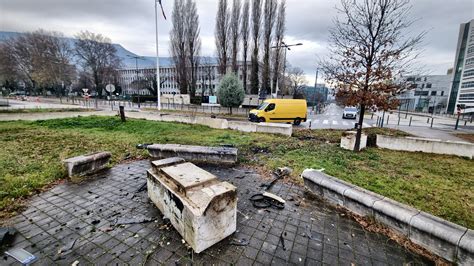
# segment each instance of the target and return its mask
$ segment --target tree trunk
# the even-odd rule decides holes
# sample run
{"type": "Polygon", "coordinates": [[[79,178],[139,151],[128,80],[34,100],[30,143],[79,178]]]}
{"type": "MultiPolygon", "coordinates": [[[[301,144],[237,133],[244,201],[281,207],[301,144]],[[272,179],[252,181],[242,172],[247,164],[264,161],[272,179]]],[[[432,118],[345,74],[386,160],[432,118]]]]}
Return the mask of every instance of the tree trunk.
{"type": "Polygon", "coordinates": [[[362,132],[362,127],[364,118],[365,110],[365,105],[363,104],[360,106],[361,108],[359,116],[359,123],[356,136],[356,140],[354,148],[355,153],[360,151],[360,147],[362,132]]]}

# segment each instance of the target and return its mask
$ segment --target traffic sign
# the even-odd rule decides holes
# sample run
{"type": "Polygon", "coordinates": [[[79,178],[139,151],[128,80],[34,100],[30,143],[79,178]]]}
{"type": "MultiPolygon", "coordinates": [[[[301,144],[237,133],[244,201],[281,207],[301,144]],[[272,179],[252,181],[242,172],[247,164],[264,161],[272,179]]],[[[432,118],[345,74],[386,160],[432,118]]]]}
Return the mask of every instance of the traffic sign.
{"type": "Polygon", "coordinates": [[[115,90],[115,86],[112,84],[108,84],[106,87],[106,91],[110,93],[113,93],[115,90]]]}
{"type": "Polygon", "coordinates": [[[81,90],[85,93],[87,93],[89,89],[85,88],[84,88],[81,90]]]}

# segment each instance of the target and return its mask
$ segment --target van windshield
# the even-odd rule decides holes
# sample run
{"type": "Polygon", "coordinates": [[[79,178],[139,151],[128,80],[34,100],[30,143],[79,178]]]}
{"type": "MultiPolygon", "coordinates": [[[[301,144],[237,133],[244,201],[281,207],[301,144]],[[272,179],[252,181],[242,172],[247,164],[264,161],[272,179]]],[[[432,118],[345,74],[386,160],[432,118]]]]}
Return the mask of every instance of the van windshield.
{"type": "Polygon", "coordinates": [[[356,112],[357,112],[357,108],[351,107],[347,107],[346,106],[345,111],[356,112]]]}
{"type": "Polygon", "coordinates": [[[258,110],[265,110],[268,105],[269,104],[265,102],[261,104],[257,109],[258,110]]]}

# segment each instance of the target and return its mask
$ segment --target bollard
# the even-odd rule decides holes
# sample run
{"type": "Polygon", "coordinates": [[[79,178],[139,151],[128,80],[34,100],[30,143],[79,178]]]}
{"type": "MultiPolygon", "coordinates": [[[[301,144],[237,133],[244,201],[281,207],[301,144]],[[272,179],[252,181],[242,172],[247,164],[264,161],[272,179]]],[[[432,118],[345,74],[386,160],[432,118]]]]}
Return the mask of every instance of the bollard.
{"type": "Polygon", "coordinates": [[[467,122],[469,121],[465,120],[464,126],[467,126],[467,122]]]}
{"type": "Polygon", "coordinates": [[[427,123],[429,123],[430,119],[429,117],[427,120],[427,123]]]}
{"type": "Polygon", "coordinates": [[[373,119],[374,113],[372,113],[371,118],[372,121],[373,119]]]}
{"type": "Polygon", "coordinates": [[[432,129],[433,125],[434,118],[431,118],[431,126],[430,126],[432,129]]]}
{"type": "Polygon", "coordinates": [[[398,120],[398,125],[400,125],[400,121],[401,117],[399,115],[398,120]]]}
{"type": "Polygon", "coordinates": [[[387,123],[386,123],[388,126],[389,122],[390,115],[387,115],[387,123]]]}
{"type": "Polygon", "coordinates": [[[412,117],[410,117],[409,127],[410,125],[411,127],[412,121],[412,117]]]}
{"type": "Polygon", "coordinates": [[[458,116],[455,127],[455,130],[459,130],[458,129],[460,118],[460,116],[458,116]]]}
{"type": "Polygon", "coordinates": [[[121,119],[122,122],[126,122],[126,120],[124,106],[120,105],[122,106],[119,106],[119,110],[121,119]]]}
{"type": "Polygon", "coordinates": [[[380,118],[381,117],[377,117],[377,123],[376,121],[377,128],[379,125],[380,120],[379,122],[380,118]]]}
{"type": "Polygon", "coordinates": [[[309,129],[311,129],[312,125],[312,121],[310,119],[309,125],[309,129]]]}

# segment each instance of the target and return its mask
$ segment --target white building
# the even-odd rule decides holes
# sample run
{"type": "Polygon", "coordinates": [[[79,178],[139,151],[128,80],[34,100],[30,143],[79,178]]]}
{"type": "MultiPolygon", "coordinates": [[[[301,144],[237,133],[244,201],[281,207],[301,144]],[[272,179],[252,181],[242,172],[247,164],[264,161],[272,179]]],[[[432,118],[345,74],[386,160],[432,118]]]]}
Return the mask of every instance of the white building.
{"type": "Polygon", "coordinates": [[[458,105],[462,105],[464,108],[469,109],[468,112],[474,112],[474,18],[469,22],[461,24],[459,34],[454,65],[454,78],[451,87],[447,112],[450,113],[455,113],[458,105]]]}
{"type": "MultiPolygon", "coordinates": [[[[150,86],[155,78],[156,72],[156,66],[152,63],[145,64],[141,63],[140,65],[136,66],[129,65],[119,70],[119,81],[122,87],[123,94],[132,95],[138,94],[143,95],[150,95],[150,92],[145,88],[136,88],[144,85],[142,84],[137,85],[132,82],[138,79],[139,80],[144,80],[150,86]]],[[[217,89],[222,76],[218,72],[218,64],[216,58],[202,57],[197,72],[197,83],[196,94],[200,96],[204,90],[204,95],[215,95],[217,89]]],[[[160,58],[160,66],[161,92],[164,94],[179,94],[180,92],[178,81],[177,72],[174,64],[170,58],[160,58]]],[[[238,76],[242,83],[244,78],[242,73],[243,71],[243,64],[240,64],[239,69],[238,76]]],[[[247,86],[250,87],[250,61],[248,65],[247,86]]]]}
{"type": "Polygon", "coordinates": [[[411,88],[398,96],[401,106],[400,105],[401,110],[416,111],[433,113],[433,109],[435,113],[444,113],[446,109],[448,101],[448,97],[452,81],[452,75],[428,75],[424,76],[411,76],[403,79],[402,82],[410,86],[411,88]]]}

